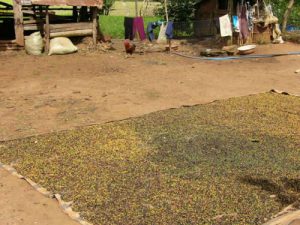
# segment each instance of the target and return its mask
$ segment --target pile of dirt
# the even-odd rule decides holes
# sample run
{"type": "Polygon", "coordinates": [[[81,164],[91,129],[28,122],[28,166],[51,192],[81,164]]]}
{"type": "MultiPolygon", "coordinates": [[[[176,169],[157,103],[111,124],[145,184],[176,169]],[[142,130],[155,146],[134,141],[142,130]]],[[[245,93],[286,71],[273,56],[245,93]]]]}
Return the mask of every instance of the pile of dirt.
{"type": "Polygon", "coordinates": [[[11,164],[21,173],[55,193],[61,193],[65,201],[74,200],[75,211],[80,211],[85,218],[95,224],[139,224],[260,224],[268,220],[286,206],[296,202],[300,196],[300,179],[299,175],[300,155],[300,98],[270,93],[219,101],[209,104],[163,111],[132,119],[29,138],[1,143],[0,150],[0,162],[11,164]]]}

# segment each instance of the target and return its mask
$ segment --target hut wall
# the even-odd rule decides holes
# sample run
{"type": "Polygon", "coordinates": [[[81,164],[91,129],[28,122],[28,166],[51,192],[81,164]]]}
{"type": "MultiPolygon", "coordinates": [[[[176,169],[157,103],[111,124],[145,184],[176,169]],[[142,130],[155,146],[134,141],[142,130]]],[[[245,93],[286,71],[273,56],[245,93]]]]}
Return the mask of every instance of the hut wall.
{"type": "Polygon", "coordinates": [[[228,9],[225,9],[224,5],[223,3],[223,7],[219,6],[219,2],[224,0],[206,0],[197,5],[199,6],[198,7],[195,16],[197,21],[194,27],[195,31],[195,35],[198,37],[208,36],[215,35],[219,32],[218,29],[219,25],[218,20],[219,17],[229,13],[230,14],[236,10],[235,7],[237,3],[237,0],[228,0],[225,5],[230,6],[232,6],[228,9]]]}
{"type": "Polygon", "coordinates": [[[207,0],[201,3],[196,11],[196,21],[194,25],[195,34],[197,37],[208,36],[216,34],[217,30],[215,24],[215,20],[214,20],[217,9],[218,0],[207,0]]]}

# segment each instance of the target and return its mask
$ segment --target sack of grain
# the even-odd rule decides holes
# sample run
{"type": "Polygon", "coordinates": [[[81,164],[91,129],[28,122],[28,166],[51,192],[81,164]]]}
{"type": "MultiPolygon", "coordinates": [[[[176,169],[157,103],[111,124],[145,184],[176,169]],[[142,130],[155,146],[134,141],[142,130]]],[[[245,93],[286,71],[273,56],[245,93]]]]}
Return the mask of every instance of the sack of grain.
{"type": "Polygon", "coordinates": [[[43,40],[41,35],[40,32],[36,32],[29,35],[31,36],[25,37],[25,49],[27,53],[27,54],[34,55],[41,55],[44,47],[43,40]]]}
{"type": "Polygon", "coordinates": [[[57,37],[50,40],[50,48],[48,56],[49,55],[61,55],[73,53],[79,50],[78,49],[76,46],[75,47],[69,38],[63,37],[57,37]]]}

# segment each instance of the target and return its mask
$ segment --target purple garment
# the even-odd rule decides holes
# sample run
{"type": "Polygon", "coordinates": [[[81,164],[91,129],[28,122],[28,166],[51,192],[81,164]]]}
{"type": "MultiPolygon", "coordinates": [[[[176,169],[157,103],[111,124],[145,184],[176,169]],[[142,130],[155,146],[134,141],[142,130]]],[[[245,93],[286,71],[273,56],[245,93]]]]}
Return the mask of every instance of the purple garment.
{"type": "Polygon", "coordinates": [[[246,40],[249,35],[248,21],[247,16],[247,9],[245,5],[244,4],[241,8],[240,15],[240,35],[243,40],[246,40]]]}
{"type": "Polygon", "coordinates": [[[141,40],[145,40],[146,39],[146,35],[144,27],[144,22],[142,17],[136,17],[135,19],[134,17],[133,25],[133,29],[134,37],[138,31],[139,36],[141,40]]]}

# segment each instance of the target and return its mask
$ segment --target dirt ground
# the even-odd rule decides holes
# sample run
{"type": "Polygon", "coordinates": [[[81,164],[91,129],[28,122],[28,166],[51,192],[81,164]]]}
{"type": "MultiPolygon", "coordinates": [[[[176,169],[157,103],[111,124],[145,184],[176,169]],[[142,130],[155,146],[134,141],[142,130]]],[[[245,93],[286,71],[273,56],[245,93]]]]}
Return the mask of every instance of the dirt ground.
{"type": "MultiPolygon", "coordinates": [[[[264,59],[218,62],[212,62],[192,60],[162,53],[151,53],[144,55],[135,54],[133,58],[125,59],[123,53],[118,51],[107,53],[93,53],[89,54],[81,53],[63,56],[39,57],[29,56],[22,52],[0,53],[1,68],[0,73],[0,141],[16,139],[34,135],[69,129],[80,126],[95,124],[134,117],[160,110],[209,102],[214,100],[265,92],[273,88],[286,91],[295,94],[300,94],[299,84],[300,80],[300,75],[294,73],[300,66],[300,56],[292,56],[264,59]]],[[[0,199],[0,220],[7,224],[57,224],[56,220],[49,219],[49,215],[60,218],[65,221],[60,212],[53,212],[60,207],[49,209],[43,196],[39,196],[25,182],[21,183],[0,170],[0,199]],[[42,209],[42,214],[36,215],[38,209],[42,209]],[[5,220],[9,215],[11,220],[5,220]]],[[[266,53],[300,51],[300,45],[287,43],[283,45],[269,45],[259,46],[257,53],[266,53]]]]}
{"type": "MultiPolygon", "coordinates": [[[[94,53],[88,54],[82,53],[63,56],[40,57],[30,56],[23,53],[0,53],[1,68],[0,73],[0,140],[6,140],[73,128],[73,127],[100,123],[134,117],[160,110],[208,102],[219,99],[224,99],[235,96],[241,96],[268,91],[273,88],[286,91],[295,94],[300,94],[300,75],[294,72],[300,68],[300,56],[289,56],[266,59],[242,60],[218,62],[211,62],[188,59],[162,53],[150,53],[143,55],[136,54],[131,58],[125,60],[124,53],[118,51],[109,53],[94,53]]],[[[266,53],[300,51],[300,45],[288,43],[281,45],[266,45],[258,47],[257,53],[266,53]]]]}
{"type": "Polygon", "coordinates": [[[66,225],[78,225],[78,223],[71,220],[67,215],[62,212],[55,201],[47,198],[43,196],[28,185],[23,181],[13,176],[6,171],[0,169],[0,213],[0,217],[1,225],[59,225],[57,224],[66,225]]]}

